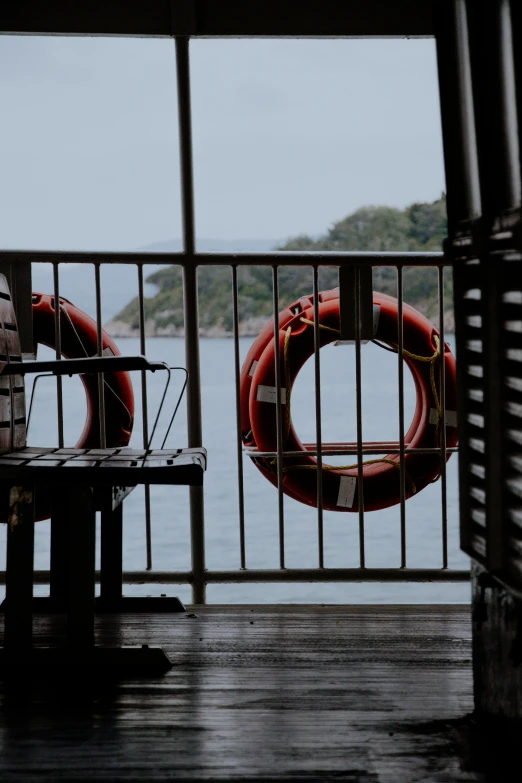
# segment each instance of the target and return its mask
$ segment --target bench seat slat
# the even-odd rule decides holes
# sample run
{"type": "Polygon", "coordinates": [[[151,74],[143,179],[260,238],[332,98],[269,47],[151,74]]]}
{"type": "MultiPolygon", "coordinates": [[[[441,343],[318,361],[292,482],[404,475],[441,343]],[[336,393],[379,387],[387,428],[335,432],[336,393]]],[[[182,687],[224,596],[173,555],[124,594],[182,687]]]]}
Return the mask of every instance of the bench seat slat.
{"type": "Polygon", "coordinates": [[[198,486],[202,484],[206,463],[206,449],[196,448],[160,450],[150,453],[143,449],[42,449],[27,448],[0,456],[0,469],[3,484],[10,484],[22,478],[25,484],[63,484],[64,480],[91,486],[111,485],[134,486],[141,484],[189,485],[198,486]],[[76,471],[67,478],[71,468],[83,468],[76,471]]]}

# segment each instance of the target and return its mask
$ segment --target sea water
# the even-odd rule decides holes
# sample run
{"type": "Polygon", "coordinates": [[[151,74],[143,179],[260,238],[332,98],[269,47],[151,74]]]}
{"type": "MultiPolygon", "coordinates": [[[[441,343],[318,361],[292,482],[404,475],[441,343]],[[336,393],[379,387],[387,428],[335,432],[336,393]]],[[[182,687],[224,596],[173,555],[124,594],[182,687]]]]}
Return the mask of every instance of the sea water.
{"type": "MultiPolygon", "coordinates": [[[[206,566],[210,569],[240,569],[236,421],[233,343],[231,339],[202,339],[200,345],[202,386],[203,442],[208,452],[208,468],[204,479],[206,566]]],[[[469,584],[364,584],[209,584],[208,602],[308,602],[327,603],[460,602],[469,600],[469,584]]],[[[396,355],[371,344],[362,347],[363,441],[398,440],[398,372],[396,355]]],[[[355,350],[352,346],[328,346],[321,350],[322,442],[356,441],[355,350]]],[[[278,491],[261,475],[248,457],[243,455],[247,568],[279,568],[278,491]]],[[[190,521],[188,488],[153,486],[151,492],[153,570],[189,570],[190,566],[190,521]]],[[[407,562],[408,567],[440,568],[442,564],[441,481],[425,488],[406,502],[407,562]]],[[[285,497],[285,563],[288,568],[314,568],[318,566],[318,537],[317,510],[285,497]]],[[[400,506],[365,514],[366,567],[399,567],[401,562],[400,506]]],[[[324,567],[359,567],[359,518],[356,512],[324,512],[324,567]]],[[[124,569],[139,570],[146,568],[144,490],[138,487],[124,502],[124,569]]],[[[38,382],[28,438],[29,445],[57,445],[56,379],[44,378],[38,382]]],[[[314,359],[301,370],[292,393],[292,420],[302,442],[315,442],[314,359]]],[[[453,454],[447,466],[448,535],[449,567],[469,568],[469,561],[458,546],[458,456],[453,454]]],[[[64,424],[66,445],[74,445],[84,427],[86,403],[80,379],[64,379],[64,424]]],[[[147,340],[147,356],[181,366],[185,365],[183,339],[156,338],[147,340]]],[[[182,373],[175,373],[153,445],[159,448],[183,380],[182,373]]],[[[49,522],[40,522],[36,531],[35,568],[49,568],[49,522]]],[[[127,594],[175,594],[190,602],[190,589],[187,585],[154,586],[126,586],[127,594]]],[[[149,425],[153,422],[166,377],[160,372],[148,375],[149,425]]],[[[186,405],[183,401],[166,445],[179,448],[187,445],[186,405]]],[[[131,374],[136,398],[136,413],[131,446],[142,447],[141,374],[131,374]]],[[[415,387],[405,366],[405,421],[411,421],[415,407],[415,387]]],[[[127,355],[140,354],[138,339],[117,339],[120,350],[127,355]]],[[[245,357],[253,339],[240,339],[241,358],[245,357]]],[[[350,457],[324,459],[335,465],[356,461],[350,457]]]]}

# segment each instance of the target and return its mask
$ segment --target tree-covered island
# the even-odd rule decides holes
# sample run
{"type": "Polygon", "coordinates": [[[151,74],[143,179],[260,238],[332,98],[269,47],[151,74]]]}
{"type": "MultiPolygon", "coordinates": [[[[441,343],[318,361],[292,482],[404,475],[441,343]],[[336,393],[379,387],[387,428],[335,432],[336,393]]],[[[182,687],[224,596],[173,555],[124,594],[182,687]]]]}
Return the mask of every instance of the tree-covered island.
{"type": "MultiPolygon", "coordinates": [[[[432,203],[414,203],[402,210],[384,206],[364,206],[333,225],[326,234],[317,238],[303,235],[289,239],[279,250],[364,251],[439,251],[447,232],[446,203],[443,195],[432,203]]],[[[183,336],[183,297],[181,267],[171,266],[162,269],[149,276],[146,281],[158,287],[156,295],[145,300],[146,333],[151,336],[183,336]]],[[[230,336],[232,329],[231,271],[228,267],[200,267],[199,276],[200,335],[211,337],[230,336]]],[[[272,314],[271,268],[250,266],[238,268],[238,283],[240,334],[244,336],[256,336],[272,314]]],[[[403,280],[404,299],[438,325],[437,268],[405,268],[403,280]]],[[[312,292],[312,274],[309,267],[279,267],[280,308],[312,292]]],[[[113,336],[133,336],[138,334],[139,311],[136,297],[106,327],[113,336]]],[[[374,290],[396,296],[396,270],[391,267],[378,267],[373,270],[374,290]]],[[[451,272],[445,271],[445,329],[453,332],[452,286],[451,272]]],[[[337,268],[322,267],[319,271],[320,288],[324,290],[337,286],[337,268]]]]}

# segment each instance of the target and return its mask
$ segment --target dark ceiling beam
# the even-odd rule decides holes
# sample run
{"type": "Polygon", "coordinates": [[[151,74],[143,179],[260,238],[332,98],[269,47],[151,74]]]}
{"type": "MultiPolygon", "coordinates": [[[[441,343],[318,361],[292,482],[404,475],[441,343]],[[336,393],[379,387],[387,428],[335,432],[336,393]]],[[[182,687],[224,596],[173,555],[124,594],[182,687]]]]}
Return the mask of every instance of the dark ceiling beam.
{"type": "Polygon", "coordinates": [[[355,37],[360,36],[423,37],[433,35],[432,10],[433,0],[0,0],[0,32],[14,34],[159,36],[185,35],[217,37],[280,36],[323,37],[355,37]]]}

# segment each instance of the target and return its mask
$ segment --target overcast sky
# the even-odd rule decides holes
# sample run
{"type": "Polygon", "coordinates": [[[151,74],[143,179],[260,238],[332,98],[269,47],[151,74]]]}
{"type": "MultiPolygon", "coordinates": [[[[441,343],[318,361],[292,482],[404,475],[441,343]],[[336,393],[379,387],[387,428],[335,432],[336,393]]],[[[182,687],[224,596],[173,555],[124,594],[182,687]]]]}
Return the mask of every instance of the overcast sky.
{"type": "MultiPolygon", "coordinates": [[[[227,40],[199,40],[191,43],[197,234],[203,238],[236,239],[240,238],[281,239],[300,233],[317,234],[361,205],[386,204],[401,207],[416,200],[433,201],[444,188],[434,42],[430,40],[227,40]]],[[[181,235],[174,43],[170,40],[78,38],[0,37],[0,148],[2,157],[0,183],[0,246],[51,249],[134,249],[181,235]]]]}

